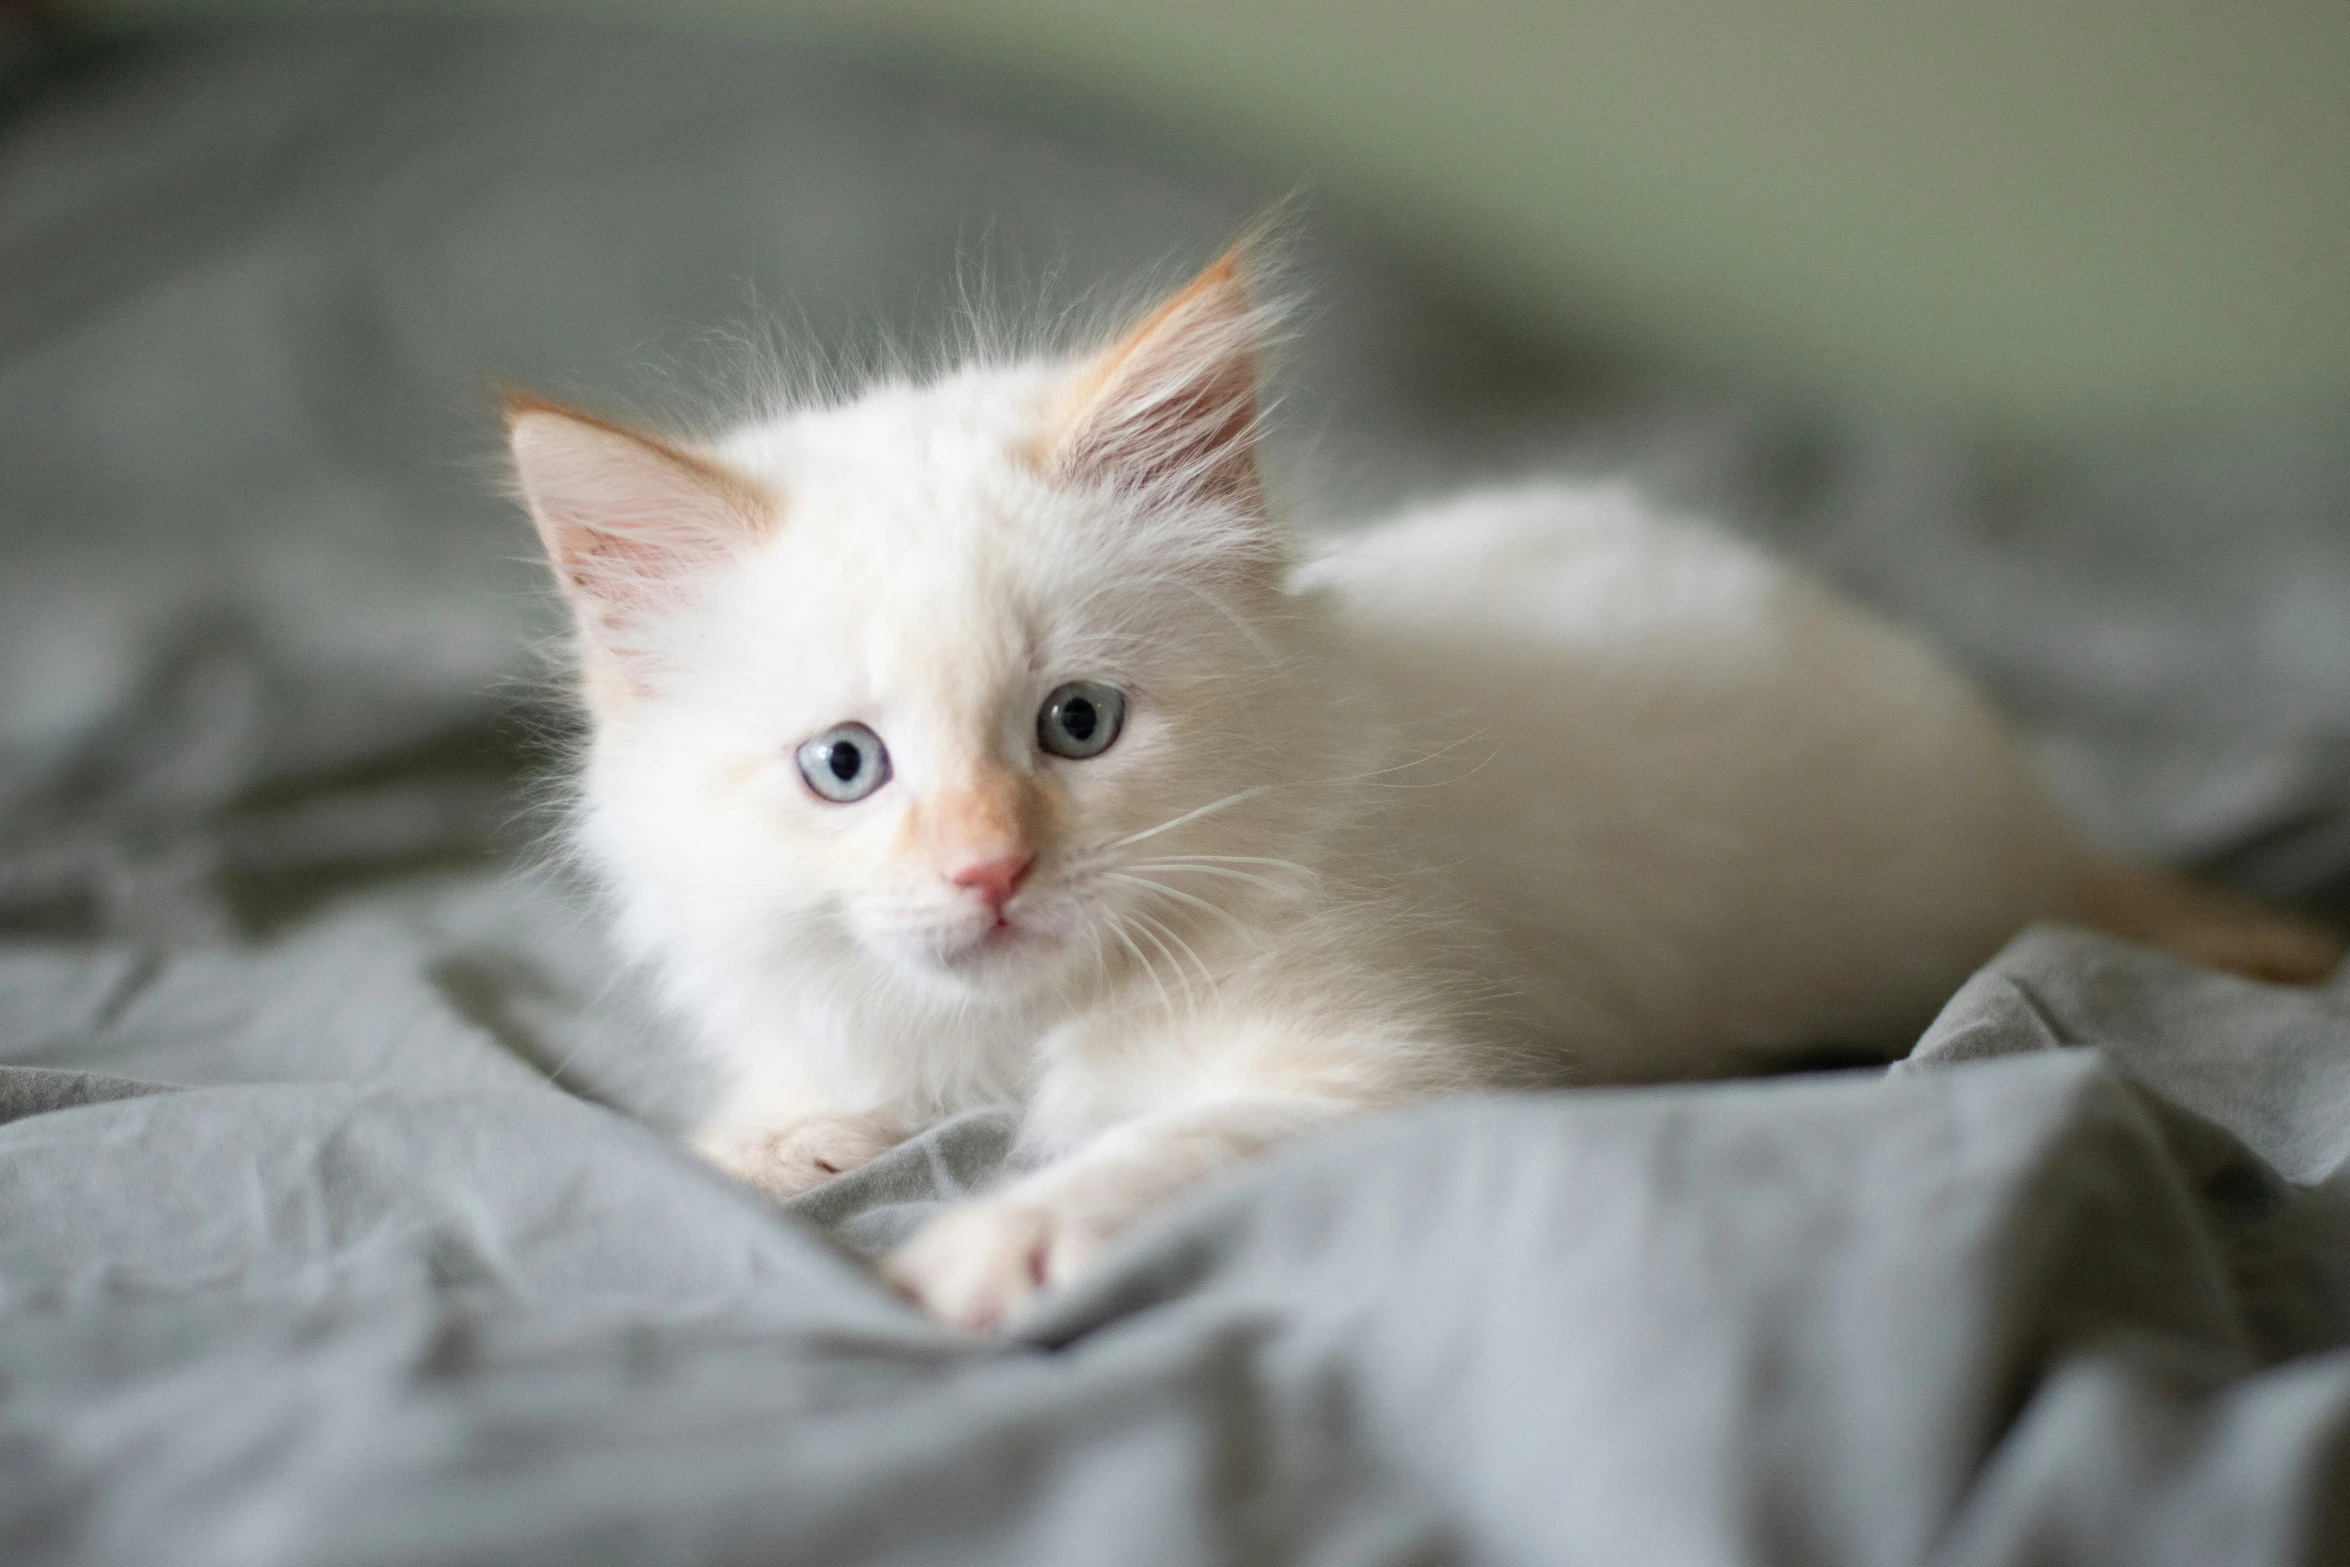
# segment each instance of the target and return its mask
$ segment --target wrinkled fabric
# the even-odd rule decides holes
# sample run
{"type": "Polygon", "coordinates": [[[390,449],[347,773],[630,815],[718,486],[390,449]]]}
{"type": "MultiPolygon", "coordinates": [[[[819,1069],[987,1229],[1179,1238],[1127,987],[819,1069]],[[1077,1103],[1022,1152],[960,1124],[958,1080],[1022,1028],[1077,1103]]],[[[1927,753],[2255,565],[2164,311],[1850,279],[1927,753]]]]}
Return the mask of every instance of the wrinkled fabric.
{"type": "Polygon", "coordinates": [[[979,1187],[1005,1151],[1006,1116],[963,1117],[779,1213],[639,1123],[516,1070],[487,1035],[432,1035],[445,1077],[227,1083],[63,1107],[1,1125],[0,1539],[11,1562],[532,1562],[1414,1560],[2329,1562],[2350,1546],[2338,1498],[2350,1484],[2350,1217],[2335,1162],[2289,1181],[2221,1123],[2243,1124],[2273,1156],[2319,1143],[2347,1106],[2298,1089],[2350,1053],[2341,997],[2225,982],[2075,931],[2027,935],[1959,998],[1904,1069],[1708,1087],[1474,1099],[1378,1118],[1310,1140],[1168,1206],[1003,1343],[962,1340],[899,1305],[858,1262],[940,1203],[979,1187]],[[2212,1055],[2289,1021],[2288,1063],[2249,1098],[2196,1105],[2153,1092],[2184,1042],[2047,1037],[2220,985],[2245,992],[2246,1030],[2207,1004],[2199,1027],[2212,1055]]]}

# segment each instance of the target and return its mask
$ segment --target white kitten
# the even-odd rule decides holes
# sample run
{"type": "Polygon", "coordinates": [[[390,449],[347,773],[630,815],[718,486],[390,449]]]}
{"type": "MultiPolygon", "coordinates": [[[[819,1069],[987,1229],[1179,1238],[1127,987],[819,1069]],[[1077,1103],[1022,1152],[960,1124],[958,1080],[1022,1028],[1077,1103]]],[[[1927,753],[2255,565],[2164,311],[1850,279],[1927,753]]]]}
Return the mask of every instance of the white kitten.
{"type": "Polygon", "coordinates": [[[709,444],[669,444],[531,400],[509,408],[522,491],[575,612],[591,742],[578,842],[613,894],[621,934],[716,1053],[732,1086],[698,1146],[773,1194],[804,1190],[961,1108],[1018,1099],[1041,1171],[940,1218],[886,1263],[888,1277],[947,1320],[980,1329],[1073,1271],[1152,1202],[1283,1138],[1338,1117],[1469,1087],[1728,1074],[1825,1045],[1896,1054],[1964,976],[2027,919],[2067,914],[2268,975],[2314,975],[2335,955],[2326,937],[2100,858],[2063,823],[1969,687],[1912,641],[1724,536],[1647,513],[1628,492],[1541,487],[1474,496],[1383,524],[1294,571],[1255,480],[1257,313],[1229,255],[1117,345],[1085,361],[976,368],[747,426],[709,444]]]}

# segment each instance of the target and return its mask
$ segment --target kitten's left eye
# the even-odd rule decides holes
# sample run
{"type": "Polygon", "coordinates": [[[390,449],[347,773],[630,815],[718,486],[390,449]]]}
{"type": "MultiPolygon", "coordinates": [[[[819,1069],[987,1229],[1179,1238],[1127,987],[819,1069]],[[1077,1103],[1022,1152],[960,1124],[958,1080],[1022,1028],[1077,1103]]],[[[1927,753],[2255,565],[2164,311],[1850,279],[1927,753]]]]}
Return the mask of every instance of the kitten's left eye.
{"type": "Polygon", "coordinates": [[[1050,695],[1038,716],[1038,741],[1047,752],[1070,759],[1086,759],[1103,753],[1117,738],[1124,722],[1125,698],[1117,689],[1097,682],[1077,682],[1062,686],[1050,695]]]}
{"type": "Polygon", "coordinates": [[[797,747],[796,759],[803,778],[814,793],[832,803],[851,803],[870,795],[890,779],[891,767],[887,751],[879,736],[866,725],[852,722],[837,725],[797,747]]]}

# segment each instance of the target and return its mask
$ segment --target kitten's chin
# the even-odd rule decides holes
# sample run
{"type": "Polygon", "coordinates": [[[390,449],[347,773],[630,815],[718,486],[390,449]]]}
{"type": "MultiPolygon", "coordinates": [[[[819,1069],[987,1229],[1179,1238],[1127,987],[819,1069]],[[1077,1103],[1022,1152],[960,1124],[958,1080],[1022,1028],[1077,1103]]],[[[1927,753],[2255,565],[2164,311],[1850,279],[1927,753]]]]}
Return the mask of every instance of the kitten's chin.
{"type": "Polygon", "coordinates": [[[1055,987],[1066,979],[1072,945],[1065,935],[1030,923],[1014,922],[940,934],[917,947],[895,946],[891,954],[901,966],[912,970],[933,985],[961,996],[993,995],[1011,999],[1055,987]]]}

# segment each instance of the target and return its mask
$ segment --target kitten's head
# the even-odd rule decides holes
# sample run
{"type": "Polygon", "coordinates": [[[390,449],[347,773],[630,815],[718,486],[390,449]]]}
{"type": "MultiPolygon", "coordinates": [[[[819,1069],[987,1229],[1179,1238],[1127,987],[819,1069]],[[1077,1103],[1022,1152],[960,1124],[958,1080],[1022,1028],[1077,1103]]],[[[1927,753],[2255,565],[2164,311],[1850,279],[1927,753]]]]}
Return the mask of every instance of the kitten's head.
{"type": "Polygon", "coordinates": [[[690,446],[657,440],[531,400],[511,404],[511,436],[522,492],[576,619],[583,689],[596,729],[586,782],[585,840],[647,927],[832,961],[860,956],[954,996],[1022,997],[1141,969],[1178,984],[1185,951],[1263,889],[1310,810],[1332,726],[1283,583],[1284,551],[1264,511],[1255,461],[1259,316],[1236,258],[1227,256],[1112,347],[1074,361],[963,369],[924,384],[895,383],[690,446]]]}

